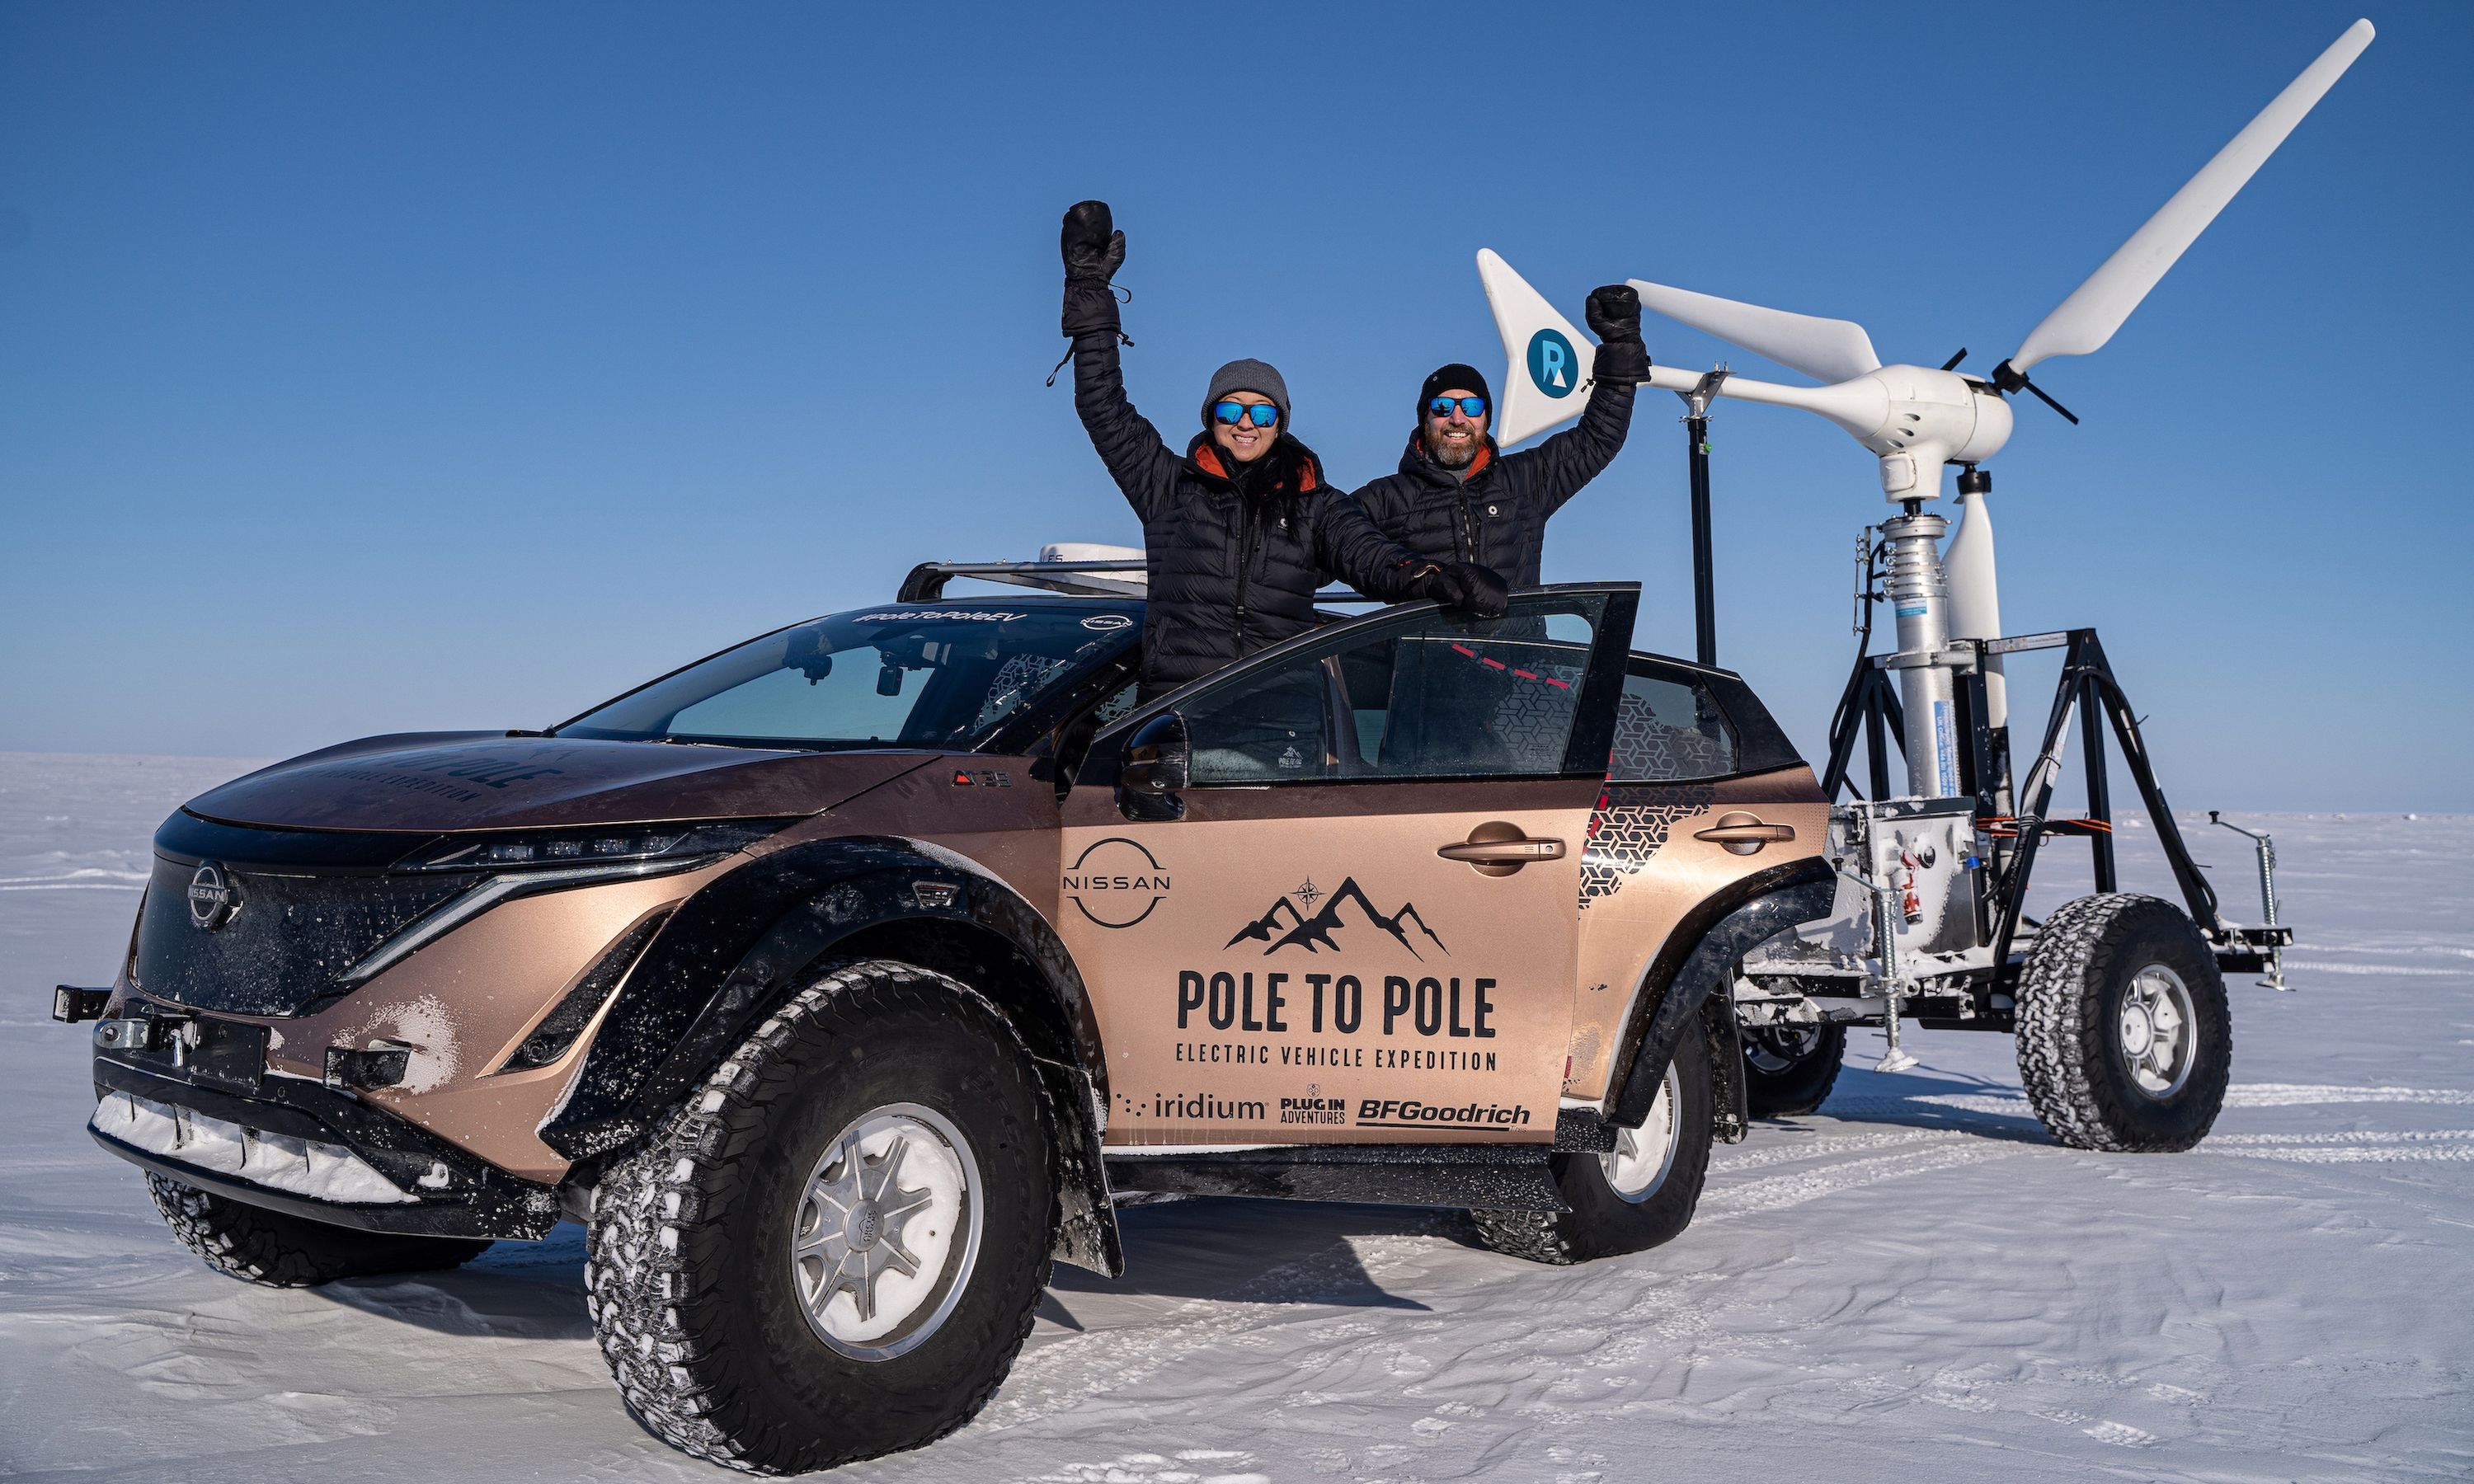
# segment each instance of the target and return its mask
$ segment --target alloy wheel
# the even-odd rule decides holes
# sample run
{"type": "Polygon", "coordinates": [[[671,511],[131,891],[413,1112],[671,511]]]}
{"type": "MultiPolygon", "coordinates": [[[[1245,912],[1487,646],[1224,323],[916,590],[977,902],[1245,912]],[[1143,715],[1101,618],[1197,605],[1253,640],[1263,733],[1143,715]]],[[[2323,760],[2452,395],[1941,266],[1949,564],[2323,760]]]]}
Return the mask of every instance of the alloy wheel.
{"type": "Polygon", "coordinates": [[[831,1141],[809,1175],[792,1217],[790,1258],[795,1292],[813,1330],[834,1351],[856,1359],[875,1361],[901,1355],[926,1340],[951,1313],[976,1264],[982,1230],[981,1177],[974,1151],[958,1129],[935,1111],[914,1104],[892,1104],[873,1110],[851,1122],[831,1141]]]}

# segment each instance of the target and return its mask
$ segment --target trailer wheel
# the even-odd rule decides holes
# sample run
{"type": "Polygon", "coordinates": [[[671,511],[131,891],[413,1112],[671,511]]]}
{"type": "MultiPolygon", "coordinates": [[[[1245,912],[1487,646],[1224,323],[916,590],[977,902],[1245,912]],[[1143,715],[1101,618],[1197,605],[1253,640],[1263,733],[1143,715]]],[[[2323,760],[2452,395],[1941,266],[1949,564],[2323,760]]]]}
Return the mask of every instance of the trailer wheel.
{"type": "Polygon", "coordinates": [[[490,1240],[376,1233],[334,1225],[252,1205],[150,1172],[147,1176],[149,1194],[174,1234],[214,1270],[250,1282],[272,1287],[311,1286],[349,1278],[452,1269],[491,1247],[490,1240]]]}
{"type": "Polygon", "coordinates": [[[1826,1023],[1742,1027],[1748,1112],[1754,1117],[1794,1116],[1816,1112],[1829,1096],[1843,1063],[1846,1033],[1843,1023],[1826,1023]]]}
{"type": "Polygon", "coordinates": [[[1715,1119],[1709,1042],[1696,1037],[1680,1044],[1639,1130],[1620,1130],[1615,1153],[1558,1153],[1549,1158],[1567,1212],[1472,1210],[1470,1214],[1486,1245],[1507,1255],[1556,1266],[1652,1248],[1674,1238],[1689,1225],[1707,1172],[1715,1119]]]}
{"type": "Polygon", "coordinates": [[[2221,1105],[2230,1073],[2230,1019],[2221,976],[2206,943],[2185,913],[2160,898],[2109,893],[2072,900],[2049,917],[2025,961],[2017,1005],[2017,1054],[2025,1091],[2040,1118],[2058,1142],[2074,1148],[2125,1152],[2172,1152],[2190,1149],[2206,1136],[2221,1105]]]}
{"type": "Polygon", "coordinates": [[[993,1395],[1029,1333],[1048,1275],[1058,1205],[1047,1112],[1026,1049],[1001,1013],[966,985],[911,966],[874,960],[837,967],[772,1015],[700,1088],[665,1132],[605,1174],[594,1194],[585,1286],[601,1346],[629,1411],[653,1434],[689,1453],[751,1473],[804,1472],[921,1446],[964,1424],[993,1395]]]}

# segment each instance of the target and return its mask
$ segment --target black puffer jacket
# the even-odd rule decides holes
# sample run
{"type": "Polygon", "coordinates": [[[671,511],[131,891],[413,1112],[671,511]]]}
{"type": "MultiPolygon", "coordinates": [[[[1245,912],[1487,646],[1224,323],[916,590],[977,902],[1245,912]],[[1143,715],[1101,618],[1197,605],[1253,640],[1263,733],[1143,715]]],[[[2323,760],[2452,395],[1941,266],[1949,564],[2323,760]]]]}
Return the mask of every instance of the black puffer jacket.
{"type": "Polygon", "coordinates": [[[1514,587],[1540,584],[1543,538],[1548,517],[1608,466],[1624,444],[1636,397],[1633,385],[1600,382],[1593,388],[1579,423],[1535,447],[1506,456],[1489,437],[1464,481],[1426,458],[1421,432],[1413,434],[1396,472],[1363,487],[1355,495],[1377,528],[1417,555],[1437,562],[1467,561],[1492,567],[1514,587]]]}
{"type": "Polygon", "coordinates": [[[1407,599],[1428,563],[1381,535],[1346,492],[1326,486],[1313,452],[1284,433],[1270,452],[1248,466],[1225,458],[1206,433],[1197,435],[1181,457],[1130,403],[1124,390],[1115,331],[1094,329],[1075,336],[1072,354],[1077,410],[1104,464],[1142,521],[1148,574],[1141,694],[1146,700],[1316,626],[1312,599],[1323,571],[1386,603],[1407,599]]]}

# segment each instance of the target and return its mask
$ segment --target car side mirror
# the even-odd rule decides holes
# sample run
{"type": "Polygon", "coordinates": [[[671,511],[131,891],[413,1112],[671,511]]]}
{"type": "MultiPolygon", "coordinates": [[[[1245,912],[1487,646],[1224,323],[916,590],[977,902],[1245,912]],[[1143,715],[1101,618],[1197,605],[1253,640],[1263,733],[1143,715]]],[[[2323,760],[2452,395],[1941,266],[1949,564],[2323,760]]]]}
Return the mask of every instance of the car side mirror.
{"type": "Polygon", "coordinates": [[[1190,752],[1186,725],[1180,713],[1168,709],[1145,721],[1127,741],[1116,791],[1118,806],[1128,820],[1157,822],[1182,819],[1185,807],[1178,795],[1190,779],[1190,752]]]}

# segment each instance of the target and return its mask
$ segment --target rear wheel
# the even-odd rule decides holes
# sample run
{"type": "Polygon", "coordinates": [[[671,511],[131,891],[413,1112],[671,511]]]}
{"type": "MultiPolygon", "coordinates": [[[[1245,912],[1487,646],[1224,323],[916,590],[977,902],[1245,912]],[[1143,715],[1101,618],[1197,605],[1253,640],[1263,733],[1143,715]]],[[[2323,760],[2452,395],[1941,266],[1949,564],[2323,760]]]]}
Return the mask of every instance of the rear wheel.
{"type": "Polygon", "coordinates": [[[1696,1037],[1680,1045],[1639,1130],[1618,1130],[1618,1149],[1609,1154],[1561,1153],[1549,1157],[1559,1190],[1570,1210],[1562,1213],[1487,1210],[1470,1212],[1484,1240],[1497,1252],[1558,1266],[1659,1246],[1687,1228],[1707,1173],[1715,1115],[1708,1044],[1696,1037]]]}
{"type": "Polygon", "coordinates": [[[1741,1030],[1746,1061],[1746,1093],[1749,1113],[1755,1117],[1793,1116],[1813,1113],[1827,1100],[1843,1063],[1846,1031],[1841,1023],[1746,1026],[1741,1030]]]}
{"type": "Polygon", "coordinates": [[[279,1287],[308,1286],[349,1278],[450,1269],[472,1259],[492,1245],[489,1240],[399,1235],[372,1233],[312,1220],[238,1201],[151,1172],[147,1177],[151,1197],[174,1233],[214,1270],[257,1284],[279,1287]]]}
{"type": "Polygon", "coordinates": [[[910,966],[875,960],[837,968],[778,1011],[712,1076],[662,1137],[608,1173],[595,1193],[586,1287],[603,1350],[629,1408],[650,1431],[689,1452],[751,1472],[802,1472],[916,1447],[961,1426],[993,1394],[1027,1335],[1047,1277],[1057,1205],[1045,1107],[1025,1049],[999,1012],[963,984],[910,966]]]}
{"type": "Polygon", "coordinates": [[[2186,914],[2157,898],[2108,893],[2075,899],[2054,912],[2042,926],[2023,967],[2017,1015],[2017,1053],[2025,1089],[2041,1120],[2059,1142],[2075,1148],[2127,1152],[2171,1152],[2189,1149],[2205,1137],[2220,1108],[2230,1074],[2230,1022],[2221,977],[2208,945],[2186,914]]]}

